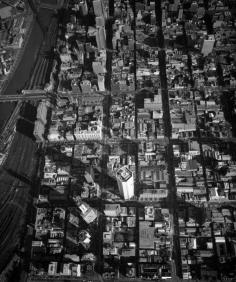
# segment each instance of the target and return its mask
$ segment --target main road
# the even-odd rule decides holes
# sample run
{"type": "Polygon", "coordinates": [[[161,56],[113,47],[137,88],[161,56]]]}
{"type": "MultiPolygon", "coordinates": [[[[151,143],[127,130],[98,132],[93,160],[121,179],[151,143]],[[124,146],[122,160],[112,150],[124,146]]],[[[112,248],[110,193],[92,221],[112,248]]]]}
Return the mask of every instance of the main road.
{"type": "Polygon", "coordinates": [[[169,103],[169,97],[167,80],[166,65],[166,61],[165,42],[163,33],[162,20],[162,4],[163,0],[155,0],[155,8],[157,31],[158,46],[160,49],[158,55],[160,76],[161,90],[162,101],[163,109],[164,131],[165,137],[169,139],[169,141],[166,147],[167,165],[169,177],[168,189],[169,187],[168,203],[170,211],[171,230],[172,248],[172,257],[173,261],[172,268],[172,276],[177,282],[177,277],[182,277],[181,253],[180,249],[179,238],[178,211],[178,207],[176,186],[175,179],[174,162],[173,143],[171,139],[172,135],[172,128],[170,112],[169,103]]]}

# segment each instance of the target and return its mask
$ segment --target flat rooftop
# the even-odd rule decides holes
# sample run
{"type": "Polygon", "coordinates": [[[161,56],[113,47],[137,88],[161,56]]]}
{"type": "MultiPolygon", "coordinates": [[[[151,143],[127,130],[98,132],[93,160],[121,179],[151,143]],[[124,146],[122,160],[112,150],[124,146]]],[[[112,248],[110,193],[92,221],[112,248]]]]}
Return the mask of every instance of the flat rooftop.
{"type": "Polygon", "coordinates": [[[127,181],[132,177],[132,173],[127,167],[124,167],[120,168],[117,172],[117,178],[118,178],[123,182],[127,181]]]}

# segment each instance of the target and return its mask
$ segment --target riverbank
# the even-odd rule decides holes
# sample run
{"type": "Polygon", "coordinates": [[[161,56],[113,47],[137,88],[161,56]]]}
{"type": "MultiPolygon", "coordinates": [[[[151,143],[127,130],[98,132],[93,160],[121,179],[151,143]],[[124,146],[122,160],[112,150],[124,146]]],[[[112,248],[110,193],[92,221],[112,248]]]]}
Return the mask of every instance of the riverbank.
{"type": "Polygon", "coordinates": [[[34,17],[32,13],[31,13],[24,15],[24,19],[26,23],[25,26],[26,24],[24,35],[25,37],[21,47],[16,52],[13,65],[12,65],[10,73],[9,73],[1,86],[0,91],[0,95],[4,95],[6,94],[5,91],[6,90],[14,75],[14,73],[19,65],[21,61],[21,59],[24,53],[27,46],[27,44],[31,34],[33,25],[34,25],[34,17]]]}
{"type": "MultiPolygon", "coordinates": [[[[37,22],[34,20],[32,25],[30,34],[28,39],[25,45],[24,51],[17,65],[9,83],[2,93],[2,95],[6,95],[8,93],[15,94],[24,87],[30,78],[32,73],[32,70],[37,59],[38,53],[43,41],[43,34],[37,22]]],[[[0,103],[0,132],[4,126],[6,122],[10,117],[12,112],[13,112],[16,105],[15,103],[0,103]]],[[[53,11],[49,10],[41,9],[39,13],[41,20],[46,29],[49,25],[53,11]]]]}
{"type": "MultiPolygon", "coordinates": [[[[0,244],[0,273],[7,266],[16,252],[18,251],[20,238],[22,235],[22,228],[24,228],[26,221],[26,210],[30,196],[30,187],[33,183],[38,160],[37,151],[37,146],[34,141],[23,133],[16,132],[3,168],[0,169],[0,202],[5,204],[0,209],[1,213],[0,222],[7,221],[0,229],[0,237],[4,238],[0,244]],[[16,182],[15,187],[13,184],[16,182]]],[[[31,77],[35,64],[36,60],[42,55],[39,51],[44,41],[44,35],[36,20],[34,21],[27,45],[11,81],[5,91],[5,93],[11,94],[15,94],[18,89],[23,89],[31,77]]],[[[3,126],[6,120],[8,120],[15,107],[15,104],[7,103],[0,103],[0,125],[3,126]]],[[[54,11],[41,9],[39,13],[45,29],[47,29],[50,24],[54,11]]]]}

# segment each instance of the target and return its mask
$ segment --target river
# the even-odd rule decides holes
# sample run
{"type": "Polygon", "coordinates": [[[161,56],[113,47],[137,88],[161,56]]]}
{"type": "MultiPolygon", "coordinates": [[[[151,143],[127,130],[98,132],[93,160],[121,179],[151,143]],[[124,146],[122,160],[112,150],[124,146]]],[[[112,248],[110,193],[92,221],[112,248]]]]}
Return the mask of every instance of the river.
{"type": "MultiPolygon", "coordinates": [[[[25,135],[17,132],[14,138],[6,161],[3,168],[0,169],[0,203],[2,204],[0,210],[0,221],[6,220],[5,224],[0,225],[0,273],[5,268],[12,258],[19,242],[23,235],[24,225],[26,221],[26,207],[29,202],[29,179],[32,180],[35,174],[37,159],[38,158],[36,154],[37,146],[34,141],[25,135]]],[[[12,77],[11,81],[3,95],[14,94],[25,86],[31,75],[38,56],[40,56],[39,50],[43,42],[43,34],[38,23],[35,21],[32,28],[32,32],[30,36],[20,62],[12,77]]],[[[0,103],[0,126],[2,127],[5,122],[9,117],[14,108],[14,103],[0,103]]],[[[41,10],[39,15],[44,28],[49,27],[53,11],[47,10],[41,10]]],[[[3,281],[2,277],[0,275],[0,281],[3,281]]],[[[17,277],[15,281],[19,281],[19,277],[17,277]]],[[[8,281],[11,281],[12,276],[8,281]]]]}
{"type": "MultiPolygon", "coordinates": [[[[35,64],[37,57],[39,49],[43,41],[43,34],[38,23],[35,20],[33,23],[33,28],[29,38],[24,52],[20,62],[12,77],[11,81],[6,89],[2,94],[3,95],[12,94],[16,94],[18,90],[21,90],[29,79],[35,64]]],[[[9,118],[15,106],[15,103],[0,103],[0,131],[5,123],[9,118]]],[[[51,20],[53,11],[44,9],[39,10],[39,17],[42,23],[45,28],[49,26],[50,20],[51,20]]]]}

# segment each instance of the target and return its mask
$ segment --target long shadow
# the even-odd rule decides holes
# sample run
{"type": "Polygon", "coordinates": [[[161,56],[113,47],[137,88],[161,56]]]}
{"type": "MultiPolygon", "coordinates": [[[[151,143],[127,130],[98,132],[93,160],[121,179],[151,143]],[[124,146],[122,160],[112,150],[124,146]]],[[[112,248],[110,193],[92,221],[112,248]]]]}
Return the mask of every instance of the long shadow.
{"type": "Polygon", "coordinates": [[[34,121],[36,117],[37,112],[37,108],[36,106],[31,104],[32,103],[25,102],[27,103],[24,103],[20,111],[20,116],[22,116],[22,117],[31,121],[34,121]]]}
{"type": "Polygon", "coordinates": [[[113,46],[112,43],[113,34],[113,30],[112,26],[114,22],[114,20],[115,19],[111,18],[106,21],[105,29],[106,27],[106,42],[107,48],[111,51],[107,52],[106,67],[107,73],[106,71],[105,80],[105,88],[109,91],[111,90],[112,64],[113,51],[112,53],[113,46]]]}
{"type": "Polygon", "coordinates": [[[121,149],[122,150],[128,155],[133,155],[135,156],[137,154],[138,150],[138,143],[130,139],[124,138],[121,141],[120,139],[119,145],[121,149]]]}
{"type": "Polygon", "coordinates": [[[37,107],[36,106],[31,104],[32,103],[24,103],[24,104],[20,111],[20,117],[17,122],[16,129],[19,132],[35,141],[35,138],[33,134],[34,126],[34,122],[36,118],[37,111],[37,107]]]}
{"type": "Polygon", "coordinates": [[[33,134],[34,128],[34,122],[36,118],[37,111],[37,107],[34,105],[30,103],[26,102],[27,103],[24,103],[20,110],[20,116],[16,124],[16,131],[22,134],[27,137],[28,137],[34,141],[35,141],[35,138],[33,134]]]}
{"type": "Polygon", "coordinates": [[[223,107],[223,110],[225,118],[231,125],[232,126],[232,130],[233,136],[236,136],[236,115],[234,110],[236,101],[235,99],[235,95],[233,91],[224,91],[221,96],[220,98],[222,107],[223,107]]]}
{"type": "Polygon", "coordinates": [[[5,168],[6,172],[8,173],[15,178],[28,185],[32,185],[33,184],[32,180],[31,180],[27,177],[23,175],[18,173],[10,168],[5,168]]]}
{"type": "Polygon", "coordinates": [[[27,120],[21,118],[17,120],[16,130],[20,133],[28,137],[33,140],[35,140],[35,138],[33,134],[34,126],[34,124],[27,120]]]}
{"type": "Polygon", "coordinates": [[[151,91],[147,89],[145,89],[138,91],[138,92],[135,97],[135,101],[137,109],[138,108],[144,108],[144,100],[145,98],[149,98],[153,99],[154,97],[154,91],[151,91]]]}
{"type": "Polygon", "coordinates": [[[61,152],[60,149],[60,145],[56,146],[51,147],[53,146],[51,146],[47,147],[46,150],[45,154],[51,156],[54,161],[58,162],[62,161],[70,163],[71,161],[71,157],[67,156],[66,154],[61,152]]]}
{"type": "Polygon", "coordinates": [[[103,121],[104,133],[105,135],[110,137],[110,110],[111,100],[111,96],[109,95],[105,95],[102,103],[103,104],[103,108],[104,116],[103,121]]]}

